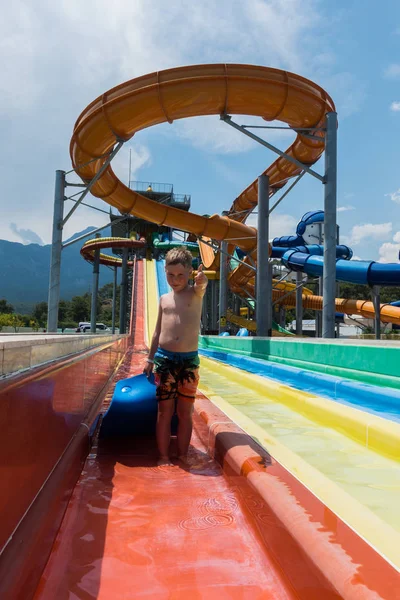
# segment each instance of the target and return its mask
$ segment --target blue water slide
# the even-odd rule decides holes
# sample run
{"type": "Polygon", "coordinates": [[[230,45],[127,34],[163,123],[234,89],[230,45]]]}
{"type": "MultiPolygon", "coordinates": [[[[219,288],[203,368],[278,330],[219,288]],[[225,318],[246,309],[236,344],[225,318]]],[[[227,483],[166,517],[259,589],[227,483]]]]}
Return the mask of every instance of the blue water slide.
{"type": "MultiPolygon", "coordinates": [[[[344,281],[357,284],[378,285],[384,285],[389,286],[400,285],[400,264],[392,263],[378,263],[374,261],[349,261],[338,258],[336,262],[336,279],[340,281],[344,281]]],[[[292,270],[297,271],[302,271],[310,275],[317,277],[323,276],[323,256],[312,255],[297,251],[295,248],[283,253],[282,260],[285,265],[292,270]]]]}
{"type": "MultiPolygon", "coordinates": [[[[271,258],[281,258],[289,251],[303,253],[307,255],[319,256],[323,256],[324,248],[322,245],[314,244],[312,245],[301,245],[289,248],[290,247],[278,246],[272,246],[271,258]]],[[[353,256],[353,251],[348,246],[344,245],[336,245],[336,257],[348,260],[353,256]]]]}
{"type": "Polygon", "coordinates": [[[159,298],[170,291],[167,281],[165,271],[165,260],[156,260],[156,276],[158,288],[159,298]]]}
{"type": "Polygon", "coordinates": [[[279,247],[288,249],[293,247],[300,246],[304,246],[304,240],[302,236],[298,235],[294,235],[288,236],[277,237],[273,239],[272,244],[273,248],[279,247]]]}
{"type": "Polygon", "coordinates": [[[316,211],[312,211],[305,213],[298,224],[296,230],[296,235],[288,236],[277,237],[273,239],[272,246],[275,247],[281,247],[292,248],[298,246],[304,246],[305,242],[304,243],[303,235],[305,231],[307,226],[313,223],[319,223],[323,222],[324,218],[324,212],[320,210],[316,211]]]}
{"type": "Polygon", "coordinates": [[[201,349],[200,354],[240,369],[290,386],[299,390],[324,397],[346,405],[358,408],[384,418],[400,422],[400,390],[363,383],[336,376],[310,371],[296,367],[276,363],[263,359],[258,359],[215,350],[201,349]]]}

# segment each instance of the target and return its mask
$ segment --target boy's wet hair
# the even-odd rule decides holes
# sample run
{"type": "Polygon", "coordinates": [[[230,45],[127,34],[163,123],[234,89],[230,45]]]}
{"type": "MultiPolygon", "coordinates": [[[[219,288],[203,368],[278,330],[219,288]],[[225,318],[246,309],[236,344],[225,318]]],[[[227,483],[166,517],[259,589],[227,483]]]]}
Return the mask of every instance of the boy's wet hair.
{"type": "Polygon", "coordinates": [[[166,266],[171,265],[175,265],[180,264],[187,268],[192,268],[192,255],[190,251],[184,246],[178,248],[174,248],[168,251],[166,255],[166,266]]]}

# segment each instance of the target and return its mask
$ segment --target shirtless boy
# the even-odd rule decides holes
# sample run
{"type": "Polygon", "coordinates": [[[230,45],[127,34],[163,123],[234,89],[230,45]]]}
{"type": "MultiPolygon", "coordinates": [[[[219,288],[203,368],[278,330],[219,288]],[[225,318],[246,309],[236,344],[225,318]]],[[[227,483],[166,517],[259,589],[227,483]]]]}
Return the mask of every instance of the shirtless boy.
{"type": "Polygon", "coordinates": [[[193,286],[189,286],[189,279],[192,272],[192,256],[189,250],[183,247],[170,250],[166,256],[166,277],[172,291],[161,297],[157,321],[144,371],[148,377],[154,368],[157,387],[158,413],[156,432],[158,449],[160,454],[158,465],[171,465],[169,454],[171,427],[171,421],[175,408],[175,402],[179,422],[177,439],[179,460],[185,464],[192,432],[192,413],[199,377],[198,338],[203,298],[208,282],[200,264],[193,286]]]}

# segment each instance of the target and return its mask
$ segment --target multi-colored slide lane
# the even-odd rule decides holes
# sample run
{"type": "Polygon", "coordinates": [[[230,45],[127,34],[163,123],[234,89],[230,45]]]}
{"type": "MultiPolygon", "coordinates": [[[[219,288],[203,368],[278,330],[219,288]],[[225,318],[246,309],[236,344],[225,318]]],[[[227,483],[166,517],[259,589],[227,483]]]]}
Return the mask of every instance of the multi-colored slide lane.
{"type": "MultiPolygon", "coordinates": [[[[96,434],[76,485],[67,486],[61,473],[47,493],[47,508],[64,484],[63,503],[68,503],[60,526],[53,539],[40,540],[41,548],[46,547],[47,564],[38,571],[38,555],[24,552],[25,544],[32,544],[54,513],[43,508],[32,516],[21,543],[14,554],[7,558],[7,547],[0,558],[0,588],[2,600],[109,599],[151,598],[157,600],[197,598],[217,599],[308,600],[393,600],[400,598],[399,571],[395,568],[396,558],[379,540],[366,539],[368,532],[361,533],[362,517],[368,518],[388,546],[390,540],[396,548],[396,523],[362,502],[333,480],[334,463],[351,452],[345,444],[347,437],[335,431],[343,446],[339,445],[321,424],[308,419],[307,429],[293,410],[291,426],[288,417],[271,436],[259,417],[267,402],[273,419],[283,415],[280,402],[260,385],[256,390],[243,374],[235,381],[234,369],[224,372],[228,368],[202,358],[202,390],[196,399],[189,467],[158,467],[154,437],[99,438],[96,434]],[[311,455],[322,451],[321,432],[331,450],[328,474],[311,464],[311,455]],[[347,503],[357,506],[359,523],[348,521],[347,503]],[[258,414],[245,414],[244,406],[255,407],[258,398],[258,414]],[[285,426],[291,432],[283,439],[285,426]],[[333,496],[337,504],[329,505],[333,496]]],[[[149,339],[157,312],[158,294],[155,261],[135,260],[132,343],[128,349],[114,379],[105,390],[101,412],[105,411],[111,399],[115,382],[142,372],[146,352],[145,339],[149,339]]],[[[364,465],[372,475],[372,467],[358,442],[351,451],[358,449],[359,477],[364,465]]],[[[377,452],[376,465],[390,469],[377,452]]],[[[68,367],[63,364],[64,384],[68,381],[68,367]]],[[[81,428],[82,436],[88,433],[88,425],[81,428]]],[[[343,481],[352,480],[344,470],[343,481]]],[[[385,499],[392,513],[389,494],[385,499]]]]}
{"type": "MultiPolygon", "coordinates": [[[[240,448],[243,464],[253,461],[272,464],[272,459],[203,396],[195,416],[191,452],[192,468],[185,470],[178,467],[156,467],[155,443],[148,440],[101,441],[91,452],[71,499],[51,555],[34,600],[74,597],[108,599],[145,598],[237,598],[294,599],[342,598],[326,576],[288,533],[282,529],[276,517],[258,495],[234,469],[239,457],[228,458],[240,448]],[[230,466],[222,461],[223,468],[213,458],[214,453],[223,453],[230,466]],[[221,432],[213,436],[213,426],[219,427],[221,432]],[[280,546],[284,539],[284,551],[280,546]]],[[[142,273],[142,286],[136,278],[136,322],[153,326],[157,305],[155,261],[138,262],[137,267],[142,273]]],[[[122,370],[124,378],[139,371],[144,357],[130,352],[122,370]]],[[[275,464],[276,477],[285,471],[275,464]]],[[[360,586],[350,584],[350,592],[360,586]]],[[[140,335],[134,343],[141,345],[140,335]]]]}
{"type": "Polygon", "coordinates": [[[331,509],[398,569],[400,569],[400,518],[398,507],[400,488],[400,424],[364,412],[293,388],[215,361],[202,356],[202,372],[201,389],[231,418],[265,447],[276,458],[293,473],[331,509]]]}
{"type": "MultiPolygon", "coordinates": [[[[400,570],[400,514],[398,510],[400,491],[400,424],[353,407],[344,405],[327,398],[243,370],[253,360],[242,356],[226,354],[225,359],[215,360],[213,355],[224,354],[202,350],[201,389],[213,402],[293,473],[331,509],[392,563],[396,568],[400,570]],[[238,365],[247,362],[241,369],[229,366],[228,361],[238,365]]],[[[350,382],[350,392],[355,396],[356,386],[362,388],[362,392],[384,397],[384,389],[350,382]]],[[[305,377],[304,370],[292,369],[294,373],[286,374],[287,378],[297,379],[300,385],[305,377]]],[[[275,364],[276,379],[286,368],[275,364]]],[[[259,371],[263,361],[255,361],[259,371]]],[[[333,382],[336,390],[339,382],[337,378],[333,382]]],[[[384,410],[394,410],[390,403],[384,410]]],[[[163,274],[162,269],[158,269],[159,279],[163,274]]],[[[316,384],[319,379],[312,374],[316,384]]]]}

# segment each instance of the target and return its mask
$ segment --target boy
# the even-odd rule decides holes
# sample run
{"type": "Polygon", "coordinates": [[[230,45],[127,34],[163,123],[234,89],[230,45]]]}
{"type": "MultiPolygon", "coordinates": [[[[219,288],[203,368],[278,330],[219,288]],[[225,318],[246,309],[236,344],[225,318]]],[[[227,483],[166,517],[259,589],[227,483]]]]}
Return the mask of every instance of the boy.
{"type": "Polygon", "coordinates": [[[176,406],[179,422],[177,439],[179,460],[185,464],[192,431],[192,413],[199,377],[198,338],[203,298],[209,280],[202,271],[203,265],[199,265],[193,287],[188,284],[192,270],[192,255],[188,249],[181,247],[169,251],[166,256],[166,277],[172,291],[160,298],[159,312],[144,372],[148,377],[154,368],[157,389],[158,413],[156,432],[158,449],[160,454],[158,465],[171,465],[169,454],[171,420],[176,406]]]}

